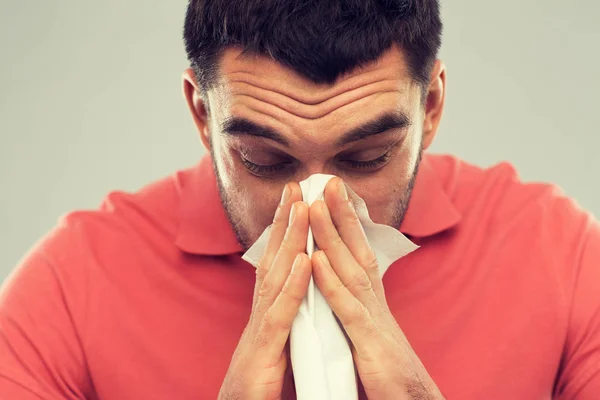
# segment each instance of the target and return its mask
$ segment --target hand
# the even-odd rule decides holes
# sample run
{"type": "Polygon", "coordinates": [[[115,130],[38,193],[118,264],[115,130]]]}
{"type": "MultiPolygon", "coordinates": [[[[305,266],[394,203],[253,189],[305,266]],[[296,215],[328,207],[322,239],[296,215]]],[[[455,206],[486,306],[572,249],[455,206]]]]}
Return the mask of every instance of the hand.
{"type": "Polygon", "coordinates": [[[314,202],[310,209],[310,223],[319,251],[313,254],[312,265],[315,282],[340,321],[352,343],[353,356],[364,391],[369,399],[443,399],[441,394],[410,345],[388,307],[375,254],[370,247],[354,209],[347,196],[342,179],[335,178],[328,183],[323,201],[314,202]]]}
{"type": "Polygon", "coordinates": [[[305,253],[308,231],[308,206],[302,202],[301,189],[297,183],[291,183],[287,186],[275,216],[268,244],[258,267],[251,316],[235,351],[219,394],[219,399],[254,399],[267,400],[281,398],[288,361],[286,346],[292,324],[307,290],[312,271],[312,266],[308,257],[305,253]]]}

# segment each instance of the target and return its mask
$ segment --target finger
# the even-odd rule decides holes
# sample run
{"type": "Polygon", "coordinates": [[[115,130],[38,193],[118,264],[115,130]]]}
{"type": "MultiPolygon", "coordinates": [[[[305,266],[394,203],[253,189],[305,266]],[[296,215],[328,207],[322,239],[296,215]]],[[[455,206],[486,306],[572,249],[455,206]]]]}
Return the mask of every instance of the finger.
{"type": "Polygon", "coordinates": [[[362,351],[372,338],[373,332],[375,332],[375,325],[368,310],[365,305],[356,298],[341,281],[333,269],[325,252],[320,250],[313,254],[312,261],[312,273],[316,284],[319,289],[344,328],[348,336],[357,350],[362,351]]]}
{"type": "Polygon", "coordinates": [[[292,365],[290,360],[291,360],[290,342],[289,337],[285,345],[284,356],[286,360],[286,371],[284,377],[284,382],[282,392],[282,399],[292,398],[295,397],[295,384],[292,365]]]}
{"type": "Polygon", "coordinates": [[[310,213],[310,223],[317,247],[326,253],[327,257],[331,264],[333,270],[340,280],[358,300],[362,302],[369,309],[377,307],[378,300],[373,291],[370,279],[363,268],[357,262],[340,236],[332,221],[326,204],[322,201],[317,201],[311,206],[310,213]]]}
{"type": "Polygon", "coordinates": [[[297,255],[305,252],[308,233],[308,207],[306,203],[302,202],[297,202],[292,205],[292,210],[290,214],[290,222],[280,246],[267,273],[258,290],[258,296],[256,310],[258,316],[262,315],[273,303],[281,291],[290,272],[294,261],[297,255]]]}
{"type": "Polygon", "coordinates": [[[307,255],[299,252],[296,257],[291,271],[288,276],[276,299],[266,312],[262,318],[258,336],[263,336],[266,340],[260,341],[269,343],[268,349],[263,349],[269,359],[278,359],[281,355],[285,347],[294,320],[298,312],[300,306],[306,294],[312,271],[312,265],[307,255]]]}
{"type": "Polygon", "coordinates": [[[258,264],[256,271],[257,275],[254,294],[255,303],[256,302],[258,291],[280,247],[288,227],[289,218],[292,204],[297,201],[302,200],[302,194],[299,184],[295,182],[289,182],[284,188],[280,202],[276,210],[267,245],[264,253],[258,264]]]}
{"type": "Polygon", "coordinates": [[[325,201],[331,214],[332,221],[338,232],[342,240],[346,245],[357,262],[365,271],[370,279],[374,291],[378,299],[384,303],[385,299],[384,288],[376,255],[369,243],[361,223],[351,202],[348,198],[347,189],[345,184],[342,179],[338,178],[329,181],[324,194],[325,201]]]}

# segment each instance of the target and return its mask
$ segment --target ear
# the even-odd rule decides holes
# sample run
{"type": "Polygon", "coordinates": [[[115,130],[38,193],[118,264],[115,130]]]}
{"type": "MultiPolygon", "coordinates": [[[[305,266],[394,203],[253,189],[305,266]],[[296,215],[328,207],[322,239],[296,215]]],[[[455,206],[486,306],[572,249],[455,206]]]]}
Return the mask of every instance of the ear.
{"type": "Polygon", "coordinates": [[[183,72],[182,82],[183,94],[190,111],[195,125],[201,137],[202,142],[209,153],[210,151],[210,134],[208,112],[208,108],[204,101],[201,97],[199,88],[193,70],[190,67],[183,72]]]}
{"type": "Polygon", "coordinates": [[[438,129],[443,113],[445,101],[446,75],[446,66],[439,60],[436,61],[431,74],[430,83],[427,93],[427,96],[425,104],[425,116],[423,128],[423,148],[426,149],[432,144],[438,129]]]}

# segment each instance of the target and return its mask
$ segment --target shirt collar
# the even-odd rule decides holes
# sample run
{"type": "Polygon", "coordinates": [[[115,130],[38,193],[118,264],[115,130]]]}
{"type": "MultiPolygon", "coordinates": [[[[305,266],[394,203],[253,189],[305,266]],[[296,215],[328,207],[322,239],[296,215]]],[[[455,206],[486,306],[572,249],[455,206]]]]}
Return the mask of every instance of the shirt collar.
{"type": "Polygon", "coordinates": [[[414,237],[423,238],[443,232],[455,226],[460,222],[462,215],[453,203],[442,182],[433,162],[433,156],[425,153],[419,167],[419,169],[407,211],[399,231],[405,234],[414,237]]]}
{"type": "Polygon", "coordinates": [[[176,239],[176,245],[185,252],[194,254],[213,255],[224,255],[242,252],[243,248],[238,242],[232,226],[228,219],[221,200],[211,157],[207,154],[196,167],[182,172],[178,179],[180,196],[179,227],[176,239]]]}
{"type": "MultiPolygon", "coordinates": [[[[219,191],[211,158],[207,154],[195,168],[181,172],[178,177],[178,183],[180,196],[179,225],[175,243],[183,252],[202,255],[225,255],[243,252],[221,202],[219,191]]],[[[461,215],[446,192],[427,154],[422,159],[406,215],[400,229],[402,233],[414,237],[426,237],[440,233],[453,227],[460,221],[461,215]]]]}

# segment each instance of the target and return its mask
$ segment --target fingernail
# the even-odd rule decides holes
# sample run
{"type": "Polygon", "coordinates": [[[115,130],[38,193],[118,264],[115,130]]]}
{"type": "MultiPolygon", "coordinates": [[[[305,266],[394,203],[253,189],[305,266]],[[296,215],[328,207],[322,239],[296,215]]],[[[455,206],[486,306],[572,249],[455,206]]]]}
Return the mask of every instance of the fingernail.
{"type": "Polygon", "coordinates": [[[348,200],[348,197],[344,182],[340,179],[339,183],[338,184],[338,192],[342,199],[347,200],[348,200]]]}
{"type": "Polygon", "coordinates": [[[278,206],[275,212],[273,219],[273,223],[275,223],[280,217],[282,211],[282,207],[280,206],[278,206]]]}
{"type": "Polygon", "coordinates": [[[293,274],[296,268],[300,265],[301,260],[301,256],[299,253],[295,258],[295,260],[294,260],[290,274],[293,274]]]}
{"type": "Polygon", "coordinates": [[[323,201],[321,201],[320,206],[321,210],[323,213],[323,215],[327,216],[329,213],[326,203],[323,201]]]}
{"type": "Polygon", "coordinates": [[[291,191],[288,184],[286,184],[284,188],[280,202],[280,205],[282,205],[286,204],[291,195],[291,191]]]}
{"type": "Polygon", "coordinates": [[[320,251],[318,256],[320,260],[324,265],[328,265],[329,263],[329,261],[325,253],[326,252],[320,251]]]}
{"type": "Polygon", "coordinates": [[[352,201],[348,201],[347,203],[350,209],[354,212],[356,212],[356,210],[354,204],[353,205],[352,201]]]}
{"type": "Polygon", "coordinates": [[[293,204],[291,208],[290,216],[289,219],[288,226],[291,226],[295,218],[296,214],[296,208],[297,208],[296,204],[293,204]]]}

